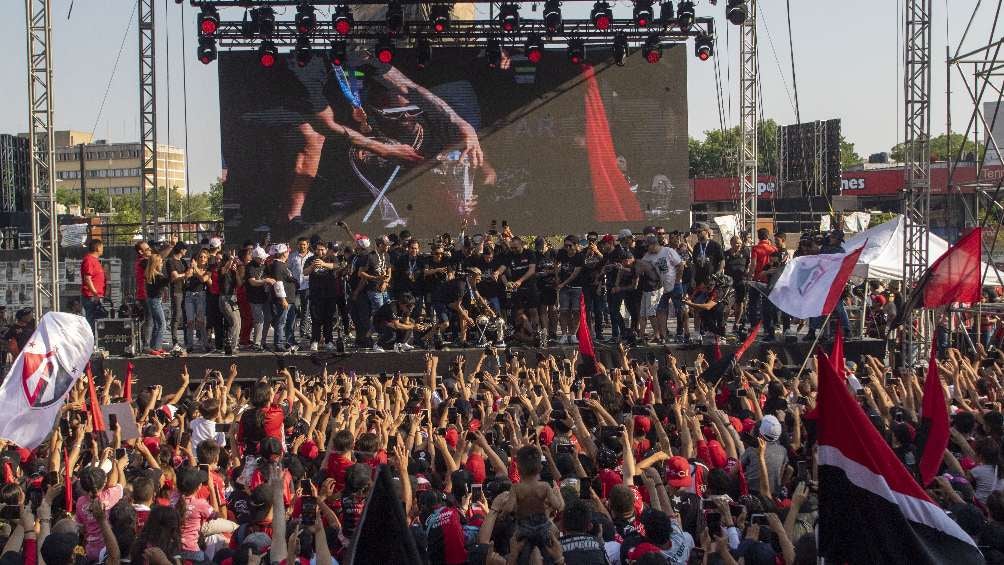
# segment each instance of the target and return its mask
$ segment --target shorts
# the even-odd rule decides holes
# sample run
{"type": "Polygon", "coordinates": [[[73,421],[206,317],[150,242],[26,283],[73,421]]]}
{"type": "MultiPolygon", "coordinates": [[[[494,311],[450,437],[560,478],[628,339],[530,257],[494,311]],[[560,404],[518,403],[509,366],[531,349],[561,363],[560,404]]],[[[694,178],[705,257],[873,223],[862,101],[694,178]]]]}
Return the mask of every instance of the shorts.
{"type": "Polygon", "coordinates": [[[663,293],[663,289],[658,289],[653,291],[643,291],[641,294],[641,301],[639,314],[641,318],[653,317],[656,315],[659,302],[663,293]]]}
{"type": "Polygon", "coordinates": [[[661,296],[657,306],[657,313],[661,314],[665,314],[669,312],[669,305],[672,300],[673,302],[673,292],[664,290],[661,296]]]}
{"type": "Polygon", "coordinates": [[[540,307],[540,298],[535,288],[520,288],[513,294],[511,302],[514,308],[518,310],[534,309],[540,307]]]}
{"type": "Polygon", "coordinates": [[[736,280],[733,286],[735,301],[737,304],[741,303],[746,300],[748,293],[748,286],[744,280],[736,280]]]}
{"type": "Polygon", "coordinates": [[[562,311],[573,311],[578,312],[580,309],[580,299],[582,295],[582,287],[564,287],[559,292],[559,309],[562,311]]]}
{"type": "Polygon", "coordinates": [[[539,290],[539,306],[556,306],[558,303],[558,290],[554,287],[545,286],[539,290]]]}

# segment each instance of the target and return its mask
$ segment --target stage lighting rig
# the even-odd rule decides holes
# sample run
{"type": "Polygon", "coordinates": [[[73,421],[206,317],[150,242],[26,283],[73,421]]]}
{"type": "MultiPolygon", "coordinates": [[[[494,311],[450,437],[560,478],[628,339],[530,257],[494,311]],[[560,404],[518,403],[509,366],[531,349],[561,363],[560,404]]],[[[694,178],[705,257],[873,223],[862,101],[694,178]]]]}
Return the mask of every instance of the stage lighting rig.
{"type": "Polygon", "coordinates": [[[298,67],[304,67],[309,63],[312,56],[311,44],[309,38],[304,35],[298,36],[294,50],[294,57],[298,67]]]}
{"type": "Polygon", "coordinates": [[[250,37],[258,36],[264,39],[270,38],[273,34],[275,30],[275,14],[273,9],[267,5],[262,7],[255,8],[250,11],[251,22],[246,22],[243,31],[245,36],[250,37]]]}
{"type": "Polygon", "coordinates": [[[489,68],[495,69],[499,67],[501,63],[502,55],[501,45],[497,38],[492,37],[488,39],[485,49],[486,59],[487,59],[489,68]]]}
{"type": "Polygon", "coordinates": [[[215,39],[211,37],[200,37],[197,53],[197,56],[200,62],[204,64],[209,64],[217,58],[217,52],[215,39]]]}
{"type": "Polygon", "coordinates": [[[347,57],[347,42],[343,40],[336,40],[331,42],[331,46],[329,52],[329,59],[331,64],[337,66],[343,65],[347,57]]]}
{"type": "Polygon", "coordinates": [[[653,20],[653,0],[635,0],[633,14],[633,18],[636,25],[640,27],[646,27],[650,25],[653,20]]]}
{"type": "Polygon", "coordinates": [[[220,17],[216,7],[209,5],[203,5],[197,18],[199,34],[204,37],[213,37],[219,29],[220,23],[220,17]]]}
{"type": "Polygon", "coordinates": [[[562,21],[561,4],[560,0],[547,0],[544,5],[543,12],[543,20],[546,32],[551,35],[555,34],[562,29],[562,21]]]}
{"type": "Polygon", "coordinates": [[[585,42],[581,39],[568,39],[567,54],[569,62],[575,65],[581,64],[585,59],[585,42]]]}
{"type": "Polygon", "coordinates": [[[613,15],[610,6],[606,1],[598,0],[594,5],[591,12],[591,20],[596,28],[602,31],[608,30],[611,26],[613,22],[613,15]]]}
{"type": "Polygon", "coordinates": [[[668,26],[674,19],[674,5],[671,0],[667,0],[660,3],[659,25],[668,26]]]}
{"type": "Polygon", "coordinates": [[[423,37],[419,37],[416,41],[415,48],[417,67],[420,69],[425,69],[429,64],[432,58],[432,46],[429,40],[423,37]]]}
{"type": "Polygon", "coordinates": [[[712,57],[714,53],[712,38],[708,35],[701,32],[695,39],[695,56],[702,61],[706,61],[712,57]]]}
{"type": "Polygon", "coordinates": [[[430,22],[432,25],[432,29],[437,33],[443,33],[449,28],[450,20],[450,6],[445,4],[433,4],[430,9],[430,22]]]}
{"type": "Polygon", "coordinates": [[[748,16],[748,8],[745,0],[728,0],[726,8],[726,17],[733,25],[742,25],[746,20],[748,16]]]}
{"type": "Polygon", "coordinates": [[[332,17],[332,21],[335,31],[340,35],[348,35],[352,30],[354,23],[353,15],[350,7],[345,4],[339,4],[336,8],[332,17]]]}
{"type": "Polygon", "coordinates": [[[396,35],[402,32],[404,28],[404,12],[401,3],[395,0],[389,3],[387,7],[387,11],[386,24],[388,31],[391,35],[396,35]]]}
{"type": "Polygon", "coordinates": [[[297,5],[296,12],[295,23],[298,34],[304,35],[313,33],[317,26],[317,21],[314,7],[306,2],[297,5]]]}
{"type": "Polygon", "coordinates": [[[642,53],[647,62],[654,64],[660,61],[662,54],[662,48],[659,34],[656,32],[649,35],[642,47],[642,53]]]}
{"type": "Polygon", "coordinates": [[[519,8],[517,4],[513,2],[505,2],[500,5],[498,17],[500,26],[504,32],[514,32],[518,30],[519,26],[519,8]]]}
{"type": "Polygon", "coordinates": [[[683,31],[687,31],[694,25],[696,17],[694,3],[689,0],[679,2],[677,9],[677,17],[679,25],[683,31]]]}
{"type": "Polygon", "coordinates": [[[263,40],[258,50],[259,61],[262,67],[269,68],[273,67],[276,62],[278,54],[278,50],[272,41],[268,40],[263,40]]]}
{"type": "Polygon", "coordinates": [[[537,65],[542,59],[544,48],[544,43],[541,37],[537,34],[529,34],[526,41],[524,49],[525,55],[530,62],[537,65]]]}
{"type": "Polygon", "coordinates": [[[395,54],[395,45],[389,36],[383,36],[378,41],[375,48],[375,53],[379,61],[385,64],[389,64],[393,61],[395,54]]]}
{"type": "Polygon", "coordinates": [[[628,47],[628,38],[626,34],[622,32],[615,33],[613,44],[613,55],[615,64],[622,67],[625,63],[627,57],[628,47]]]}

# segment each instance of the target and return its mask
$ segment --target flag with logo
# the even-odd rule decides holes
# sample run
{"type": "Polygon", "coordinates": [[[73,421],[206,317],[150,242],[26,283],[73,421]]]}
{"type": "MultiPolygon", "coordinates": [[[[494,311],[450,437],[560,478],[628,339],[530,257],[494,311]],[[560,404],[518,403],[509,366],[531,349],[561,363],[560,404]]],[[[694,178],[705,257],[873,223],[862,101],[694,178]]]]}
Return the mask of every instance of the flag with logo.
{"type": "Polygon", "coordinates": [[[864,247],[842,254],[825,254],[797,257],[788,263],[773,285],[768,298],[777,308],[796,318],[805,319],[828,315],[833,310],[842,295],[846,283],[864,247]]]}
{"type": "Polygon", "coordinates": [[[93,333],[85,318],[67,313],[49,312],[42,317],[35,331],[12,365],[0,390],[0,438],[8,440],[23,448],[32,449],[41,444],[51,431],[64,399],[77,380],[85,371],[94,347],[93,333]]]}

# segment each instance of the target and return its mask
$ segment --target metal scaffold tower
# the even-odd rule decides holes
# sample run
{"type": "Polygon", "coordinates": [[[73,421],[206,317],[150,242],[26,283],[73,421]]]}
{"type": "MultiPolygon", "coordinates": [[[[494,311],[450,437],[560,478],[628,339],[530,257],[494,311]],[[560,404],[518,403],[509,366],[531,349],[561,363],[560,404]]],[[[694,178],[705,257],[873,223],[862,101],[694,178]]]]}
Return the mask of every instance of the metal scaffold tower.
{"type": "Polygon", "coordinates": [[[738,225],[754,238],[756,232],[757,208],[758,153],[757,148],[757,123],[759,111],[756,18],[757,11],[756,0],[749,0],[749,15],[740,27],[741,38],[740,53],[741,64],[740,75],[740,89],[741,105],[740,109],[741,133],[740,158],[738,160],[738,175],[739,179],[737,215],[738,225]]]}
{"type": "Polygon", "coordinates": [[[30,192],[32,217],[33,289],[33,303],[38,317],[46,311],[59,309],[58,253],[58,239],[56,228],[54,177],[54,138],[53,129],[52,70],[50,12],[50,0],[26,0],[29,120],[28,134],[30,158],[30,192]]]}
{"type": "MultiPolygon", "coordinates": [[[[905,178],[903,204],[904,228],[904,296],[910,292],[928,267],[930,201],[931,181],[930,177],[931,67],[931,0],[907,0],[905,9],[904,78],[905,114],[904,118],[905,178]]],[[[929,339],[931,328],[924,312],[906,312],[902,345],[903,363],[911,367],[924,357],[930,344],[929,339]]]]}
{"type": "Polygon", "coordinates": [[[155,0],[138,0],[139,40],[139,84],[141,144],[143,153],[141,171],[141,218],[144,235],[155,240],[159,234],[159,222],[157,190],[158,184],[158,174],[157,170],[158,158],[156,112],[155,47],[155,0]]]}

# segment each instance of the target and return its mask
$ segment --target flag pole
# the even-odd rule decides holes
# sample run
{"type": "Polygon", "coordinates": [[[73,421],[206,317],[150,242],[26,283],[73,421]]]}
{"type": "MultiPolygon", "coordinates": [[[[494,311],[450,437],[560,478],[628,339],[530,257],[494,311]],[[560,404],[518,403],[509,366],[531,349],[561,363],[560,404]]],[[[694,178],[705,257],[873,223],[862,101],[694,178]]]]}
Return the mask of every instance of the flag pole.
{"type": "Polygon", "coordinates": [[[833,312],[831,311],[826,317],[811,346],[803,361],[799,371],[795,379],[795,383],[799,380],[806,367],[808,360],[813,354],[823,333],[825,328],[827,327],[833,312]]]}

